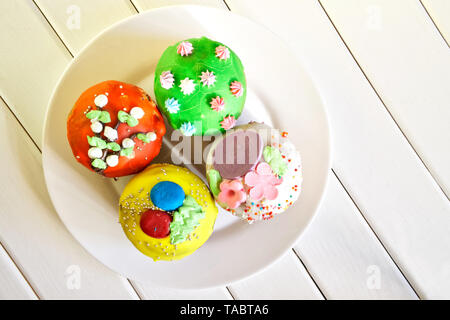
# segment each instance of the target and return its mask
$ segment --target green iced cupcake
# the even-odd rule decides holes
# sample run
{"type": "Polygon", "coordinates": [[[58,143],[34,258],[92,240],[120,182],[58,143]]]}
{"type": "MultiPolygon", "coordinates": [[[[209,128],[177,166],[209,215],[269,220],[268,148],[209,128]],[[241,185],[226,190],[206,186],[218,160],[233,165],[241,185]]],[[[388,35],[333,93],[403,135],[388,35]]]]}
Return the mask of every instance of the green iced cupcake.
{"type": "Polygon", "coordinates": [[[224,132],[234,126],[243,109],[246,96],[246,81],[242,63],[236,54],[229,48],[221,43],[203,37],[185,40],[167,48],[159,60],[155,73],[154,89],[157,102],[162,113],[167,117],[168,121],[173,128],[178,129],[186,136],[197,135],[212,135],[224,132]]]}

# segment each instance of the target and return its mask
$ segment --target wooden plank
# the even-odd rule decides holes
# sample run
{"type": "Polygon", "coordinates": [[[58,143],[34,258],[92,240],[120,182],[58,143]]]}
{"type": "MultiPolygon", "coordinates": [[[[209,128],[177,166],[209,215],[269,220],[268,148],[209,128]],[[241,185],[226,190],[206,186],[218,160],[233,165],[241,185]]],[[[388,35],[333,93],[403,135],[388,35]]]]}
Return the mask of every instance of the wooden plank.
{"type": "Polygon", "coordinates": [[[137,13],[130,0],[79,0],[75,1],[71,0],[34,0],[49,21],[54,29],[74,56],[86,45],[87,40],[91,39],[106,28],[118,21],[137,13]]]}
{"type": "Polygon", "coordinates": [[[449,88],[450,78],[450,50],[437,31],[431,20],[419,2],[406,0],[391,1],[387,0],[365,1],[351,0],[347,3],[333,0],[323,0],[322,4],[346,43],[390,112],[434,177],[448,196],[450,195],[450,150],[448,146],[450,139],[450,110],[449,106],[450,92],[449,88]],[[379,48],[390,48],[384,50],[379,48]]]}
{"type": "MultiPolygon", "coordinates": [[[[226,0],[232,11],[245,15],[266,26],[290,44],[315,82],[328,109],[334,142],[334,170],[397,264],[422,298],[447,298],[450,291],[450,276],[448,272],[450,233],[450,212],[447,200],[418,158],[367,81],[338,35],[318,2],[311,0],[285,0],[282,8],[274,2],[267,2],[262,7],[257,0],[240,1],[226,0]]],[[[315,271],[313,264],[309,269],[312,275],[315,271]]]]}
{"type": "Polygon", "coordinates": [[[0,300],[34,300],[38,299],[38,298],[17,267],[2,246],[0,244],[0,300]]]}
{"type": "Polygon", "coordinates": [[[418,297],[382,246],[344,190],[334,174],[330,178],[326,196],[319,212],[311,226],[295,247],[295,251],[302,259],[325,296],[331,299],[415,299],[418,297]]]}
{"type": "Polygon", "coordinates": [[[232,299],[232,297],[225,287],[211,289],[197,290],[191,290],[173,289],[158,287],[153,286],[144,284],[134,283],[134,287],[140,294],[142,299],[155,300],[228,300],[232,299]]]}
{"type": "Polygon", "coordinates": [[[41,145],[41,136],[45,113],[52,91],[65,67],[71,58],[66,49],[43,18],[39,11],[31,0],[20,0],[18,1],[0,1],[0,40],[1,44],[0,51],[0,93],[38,145],[41,145]]]}
{"type": "Polygon", "coordinates": [[[2,148],[2,156],[0,160],[0,174],[2,181],[0,188],[1,218],[0,231],[2,243],[41,299],[137,299],[136,294],[127,281],[102,265],[83,249],[69,233],[57,216],[53,208],[47,193],[41,163],[41,154],[31,140],[17,122],[4,103],[0,99],[0,144],[2,148]]]}
{"type": "Polygon", "coordinates": [[[147,10],[166,6],[175,5],[192,5],[190,4],[208,6],[218,8],[227,9],[225,3],[221,0],[187,0],[189,1],[183,0],[130,0],[140,12],[147,10]]]}
{"type": "Polygon", "coordinates": [[[323,296],[313,281],[309,276],[304,275],[308,273],[296,255],[290,250],[287,254],[266,270],[247,279],[229,286],[230,291],[235,299],[241,299],[252,300],[275,299],[323,299],[323,296]]]}
{"type": "Polygon", "coordinates": [[[420,0],[426,10],[434,22],[437,28],[441,35],[446,41],[448,46],[450,41],[450,1],[446,0],[420,0]]]}

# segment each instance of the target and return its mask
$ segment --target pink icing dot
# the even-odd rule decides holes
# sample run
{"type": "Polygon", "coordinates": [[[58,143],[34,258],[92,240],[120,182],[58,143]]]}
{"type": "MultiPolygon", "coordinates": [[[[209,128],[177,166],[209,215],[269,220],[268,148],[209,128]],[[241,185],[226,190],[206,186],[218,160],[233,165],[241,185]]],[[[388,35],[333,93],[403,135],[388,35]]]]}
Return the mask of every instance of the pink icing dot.
{"type": "Polygon", "coordinates": [[[234,116],[227,116],[220,122],[223,129],[228,130],[234,127],[236,123],[234,116]]]}
{"type": "Polygon", "coordinates": [[[212,109],[218,112],[223,110],[225,106],[225,102],[224,99],[218,96],[217,97],[212,99],[210,103],[212,109]]]}
{"type": "Polygon", "coordinates": [[[181,55],[182,56],[187,56],[191,54],[193,50],[193,46],[190,42],[184,41],[180,43],[177,48],[177,53],[181,55]]]}
{"type": "Polygon", "coordinates": [[[241,83],[237,81],[233,81],[230,86],[230,90],[232,94],[236,97],[238,97],[242,96],[243,92],[243,88],[241,83]]]}
{"type": "Polygon", "coordinates": [[[215,48],[216,56],[217,57],[221,60],[226,60],[230,57],[230,53],[228,48],[224,46],[219,46],[215,48]]]}

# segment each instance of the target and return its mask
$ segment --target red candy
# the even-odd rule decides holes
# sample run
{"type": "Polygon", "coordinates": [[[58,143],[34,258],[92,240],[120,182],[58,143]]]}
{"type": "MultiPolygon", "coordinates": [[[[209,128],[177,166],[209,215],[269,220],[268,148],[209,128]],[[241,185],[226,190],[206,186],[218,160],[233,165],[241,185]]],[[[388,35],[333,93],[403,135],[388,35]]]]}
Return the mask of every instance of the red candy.
{"type": "Polygon", "coordinates": [[[167,213],[163,211],[157,210],[149,210],[141,214],[140,226],[144,233],[154,238],[163,238],[167,237],[170,233],[170,224],[172,221],[172,217],[167,213]]]}

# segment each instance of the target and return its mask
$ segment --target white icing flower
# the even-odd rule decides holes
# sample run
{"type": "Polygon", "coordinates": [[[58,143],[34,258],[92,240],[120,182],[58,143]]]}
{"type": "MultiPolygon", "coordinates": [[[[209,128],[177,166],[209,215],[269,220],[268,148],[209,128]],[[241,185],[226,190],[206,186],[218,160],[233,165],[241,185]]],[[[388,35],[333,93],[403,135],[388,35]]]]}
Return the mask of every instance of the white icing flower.
{"type": "Polygon", "coordinates": [[[182,124],[180,128],[181,133],[186,136],[191,136],[196,132],[196,128],[190,122],[186,122],[182,124]]]}
{"type": "Polygon", "coordinates": [[[174,98],[168,98],[165,102],[165,106],[167,109],[169,113],[176,113],[179,111],[180,107],[179,101],[174,98]]]}
{"type": "Polygon", "coordinates": [[[119,159],[118,155],[110,155],[106,157],[106,162],[109,167],[114,167],[118,165],[119,159]]]}
{"type": "Polygon", "coordinates": [[[88,154],[89,158],[94,159],[101,158],[103,154],[102,150],[100,148],[96,147],[92,147],[88,150],[88,154]]]}
{"type": "Polygon", "coordinates": [[[208,87],[212,85],[216,82],[216,77],[214,74],[214,72],[210,72],[208,69],[206,72],[202,72],[202,75],[200,76],[201,80],[200,81],[202,82],[203,86],[208,86],[208,87]]]}
{"type": "Polygon", "coordinates": [[[173,86],[174,81],[174,77],[172,73],[169,71],[163,71],[160,76],[160,80],[161,86],[165,89],[171,89],[173,86]]]}
{"type": "Polygon", "coordinates": [[[141,119],[145,114],[144,110],[142,108],[138,107],[133,107],[130,111],[130,115],[136,119],[141,119]]]}
{"type": "Polygon", "coordinates": [[[94,133],[98,133],[102,132],[103,128],[102,122],[101,124],[100,122],[95,120],[95,121],[92,122],[91,126],[90,126],[92,130],[94,133]]]}
{"type": "Polygon", "coordinates": [[[97,107],[102,108],[107,105],[108,101],[108,97],[106,95],[100,94],[102,95],[98,95],[95,99],[94,102],[97,107]]]}
{"type": "Polygon", "coordinates": [[[195,84],[193,80],[188,78],[186,78],[180,81],[180,83],[179,87],[180,87],[182,92],[186,95],[190,95],[195,89],[196,84],[195,84]]]}
{"type": "Polygon", "coordinates": [[[117,130],[114,129],[108,126],[105,126],[104,132],[104,136],[110,140],[110,141],[114,141],[118,139],[118,135],[117,130]]]}
{"type": "Polygon", "coordinates": [[[156,140],[157,138],[157,136],[155,132],[149,132],[148,131],[147,136],[151,142],[156,140]]]}
{"type": "Polygon", "coordinates": [[[130,148],[134,147],[135,143],[132,139],[128,138],[125,138],[122,142],[123,149],[124,148],[130,148]]]}

